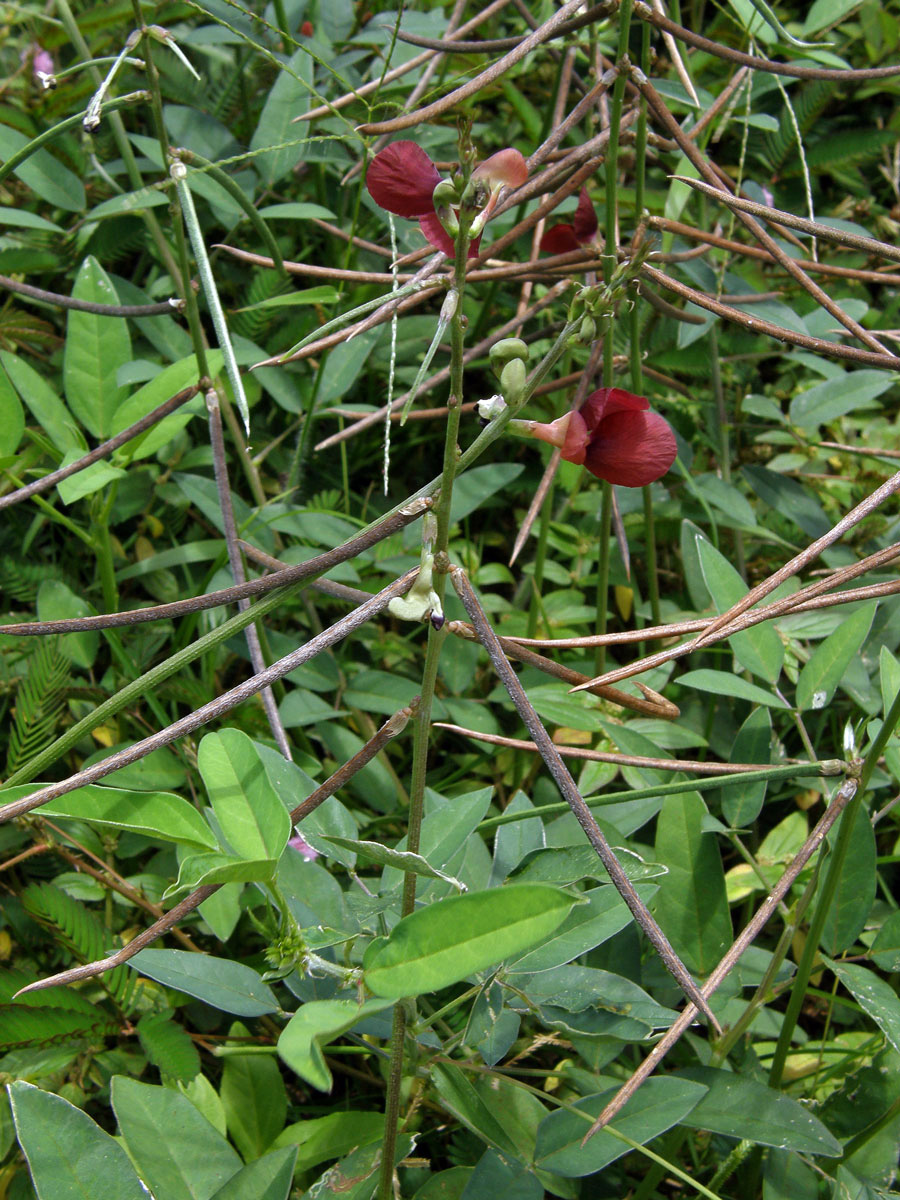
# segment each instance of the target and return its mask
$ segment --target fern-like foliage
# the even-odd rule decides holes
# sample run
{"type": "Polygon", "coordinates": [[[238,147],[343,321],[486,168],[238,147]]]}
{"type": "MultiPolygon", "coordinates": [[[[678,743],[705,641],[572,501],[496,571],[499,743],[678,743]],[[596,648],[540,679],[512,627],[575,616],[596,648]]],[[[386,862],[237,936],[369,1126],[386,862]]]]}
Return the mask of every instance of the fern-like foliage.
{"type": "Polygon", "coordinates": [[[75,1038],[112,1036],[118,1032],[118,1022],[98,1008],[93,1015],[56,1008],[33,1008],[23,1004],[0,1005],[0,1045],[6,1049],[43,1046],[69,1041],[75,1038]]]}
{"type": "MultiPolygon", "coordinates": [[[[259,269],[254,274],[244,304],[248,306],[262,303],[264,301],[291,291],[293,287],[292,281],[282,273],[273,269],[259,269]]],[[[272,324],[278,313],[278,309],[264,308],[253,311],[236,313],[232,319],[233,328],[238,334],[254,341],[258,341],[272,324]]]]}
{"type": "MultiPolygon", "coordinates": [[[[42,1007],[62,1009],[91,1017],[100,1012],[95,1004],[91,1002],[83,992],[70,987],[56,986],[28,993],[13,1000],[17,992],[37,980],[37,975],[14,968],[0,972],[0,1005],[14,1004],[29,1007],[42,1007]]],[[[101,1013],[104,1017],[108,1014],[101,1013]]]]}
{"type": "Polygon", "coordinates": [[[184,1028],[172,1019],[171,1011],[144,1014],[138,1024],[137,1032],[142,1047],[148,1059],[160,1072],[164,1078],[188,1084],[200,1071],[201,1066],[198,1051],[184,1028]]]}
{"type": "Polygon", "coordinates": [[[836,167],[843,167],[878,158],[883,148],[892,148],[898,141],[897,131],[886,129],[847,129],[832,133],[828,138],[816,144],[809,152],[808,160],[811,167],[819,169],[832,170],[836,167]]]}
{"type": "MultiPolygon", "coordinates": [[[[121,943],[106,928],[101,921],[80,902],[52,884],[44,883],[29,886],[22,894],[22,904],[31,917],[52,931],[60,944],[81,963],[96,961],[104,957],[110,949],[118,949],[121,943]]],[[[98,981],[120,1008],[127,1012],[132,999],[137,976],[124,964],[98,977],[98,981]]]]}
{"type": "Polygon", "coordinates": [[[0,590],[10,599],[20,603],[33,605],[40,585],[46,579],[60,580],[64,578],[64,572],[54,565],[35,562],[4,552],[0,557],[0,590]]]}
{"type": "Polygon", "coordinates": [[[68,662],[59,651],[56,639],[41,638],[26,662],[26,672],[17,690],[7,753],[6,770],[10,774],[47,746],[53,739],[63,711],[66,689],[72,684],[68,662]]]}
{"type": "MultiPolygon", "coordinates": [[[[778,132],[751,138],[751,147],[771,170],[773,175],[781,174],[788,165],[799,170],[800,163],[796,135],[790,112],[785,107],[781,114],[778,132]]],[[[806,147],[806,138],[829,103],[834,97],[834,85],[829,81],[815,80],[804,85],[792,95],[791,102],[799,131],[806,147]]]]}

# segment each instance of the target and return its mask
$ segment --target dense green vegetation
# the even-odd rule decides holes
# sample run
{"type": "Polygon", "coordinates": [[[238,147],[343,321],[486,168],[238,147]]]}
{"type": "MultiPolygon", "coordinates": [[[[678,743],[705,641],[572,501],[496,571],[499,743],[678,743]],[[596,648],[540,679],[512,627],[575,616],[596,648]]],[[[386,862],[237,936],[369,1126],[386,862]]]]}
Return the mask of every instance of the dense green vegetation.
{"type": "Polygon", "coordinates": [[[691,1196],[775,1200],[894,1196],[900,1132],[900,914],[897,897],[900,680],[897,375],[900,314],[900,8],[872,0],[769,6],[762,0],[468,5],[416,0],[399,11],[348,0],[51,3],[0,4],[0,762],[0,1078],[0,1200],[349,1198],[449,1200],[691,1196]]]}

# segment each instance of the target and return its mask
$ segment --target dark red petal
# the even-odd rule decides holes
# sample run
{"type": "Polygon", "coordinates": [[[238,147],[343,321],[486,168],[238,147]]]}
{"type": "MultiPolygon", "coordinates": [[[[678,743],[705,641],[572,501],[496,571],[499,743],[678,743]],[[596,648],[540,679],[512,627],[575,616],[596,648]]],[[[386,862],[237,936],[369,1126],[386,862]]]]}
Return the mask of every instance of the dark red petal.
{"type": "Polygon", "coordinates": [[[527,180],[528,174],[527,164],[519,151],[511,148],[506,148],[492,155],[476,167],[472,174],[473,180],[486,182],[491,188],[504,185],[510,188],[520,187],[527,180]]]}
{"type": "Polygon", "coordinates": [[[677,455],[677,445],[673,432],[664,418],[655,412],[619,411],[604,418],[595,432],[586,454],[584,464],[589,472],[614,484],[632,487],[644,486],[659,479],[669,470],[677,455]]]}
{"type": "Polygon", "coordinates": [[[567,223],[562,223],[554,226],[545,233],[541,240],[540,250],[552,254],[558,254],[581,248],[572,225],[567,223]]]}
{"type": "Polygon", "coordinates": [[[597,233],[598,225],[597,215],[591,202],[586,188],[581,188],[579,202],[573,219],[574,235],[580,245],[584,245],[592,241],[597,233]]]}
{"type": "Polygon", "coordinates": [[[589,430],[594,431],[604,418],[616,412],[646,411],[649,407],[648,399],[617,388],[601,388],[591,394],[580,410],[589,430]]]}
{"type": "Polygon", "coordinates": [[[441,177],[433,162],[417,143],[410,141],[398,141],[387,146],[376,155],[367,171],[366,184],[372,197],[379,206],[396,215],[407,218],[417,218],[433,212],[432,194],[441,177]]]}
{"type": "MultiPolygon", "coordinates": [[[[431,212],[422,216],[419,220],[420,229],[430,244],[436,248],[443,251],[451,258],[455,257],[455,245],[454,240],[446,231],[435,213],[431,212]]],[[[481,236],[470,241],[467,257],[472,258],[478,255],[481,236]]]]}

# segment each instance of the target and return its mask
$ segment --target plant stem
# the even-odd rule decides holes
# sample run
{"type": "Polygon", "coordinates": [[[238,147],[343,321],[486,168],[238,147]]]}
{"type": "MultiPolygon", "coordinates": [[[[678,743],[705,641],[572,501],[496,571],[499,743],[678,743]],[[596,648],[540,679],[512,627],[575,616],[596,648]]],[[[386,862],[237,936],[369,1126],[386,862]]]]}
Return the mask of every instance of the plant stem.
{"type": "Polygon", "coordinates": [[[794,1030],[804,1001],[826,919],[832,903],[849,847],[851,833],[873,770],[888,740],[900,719],[900,691],[898,691],[881,727],[863,761],[858,790],[842,815],[832,851],[828,872],[813,913],[770,1069],[769,1086],[777,1088],[781,1081],[794,1030]]]}
{"type": "MultiPolygon", "coordinates": [[[[456,240],[453,286],[458,296],[455,311],[450,320],[450,391],[440,489],[435,508],[436,525],[434,590],[443,602],[449,565],[448,552],[453,483],[461,462],[458,440],[463,390],[465,327],[463,308],[469,240],[469,216],[463,211],[456,240]]],[[[441,650],[447,631],[429,628],[418,710],[415,719],[406,849],[418,854],[419,848],[428,760],[432,704],[441,650]]],[[[391,1064],[388,1081],[384,1137],[378,1200],[391,1200],[403,1070],[403,1056],[407,1017],[405,1003],[395,1005],[391,1043],[391,1064]]],[[[407,871],[404,882],[401,916],[409,915],[414,909],[417,875],[407,871]]],[[[414,1001],[410,999],[411,1013],[415,1014],[414,1001]]]]}
{"type": "MultiPolygon", "coordinates": [[[[595,634],[602,637],[607,631],[610,541],[612,505],[612,485],[607,481],[603,481],[599,531],[598,538],[598,566],[596,600],[595,634]]],[[[605,645],[599,644],[595,651],[595,672],[598,676],[605,671],[605,645]]]]}

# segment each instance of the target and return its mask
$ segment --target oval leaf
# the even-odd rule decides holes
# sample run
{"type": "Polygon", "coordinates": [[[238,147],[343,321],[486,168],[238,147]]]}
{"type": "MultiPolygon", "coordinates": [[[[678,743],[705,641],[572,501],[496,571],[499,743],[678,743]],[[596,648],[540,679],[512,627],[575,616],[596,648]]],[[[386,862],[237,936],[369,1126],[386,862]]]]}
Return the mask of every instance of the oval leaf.
{"type": "Polygon", "coordinates": [[[504,888],[442,899],[400,920],[386,940],[372,943],[364,957],[365,984],[377,995],[398,998],[440,989],[523,951],[552,933],[572,909],[574,898],[559,890],[545,885],[514,885],[504,888]]]}
{"type": "MultiPolygon", "coordinates": [[[[214,834],[201,815],[188,801],[173,793],[163,792],[130,791],[96,785],[86,785],[41,807],[42,815],[76,819],[187,845],[214,848],[216,844],[214,834]]],[[[32,794],[39,785],[33,783],[2,789],[2,802],[6,803],[32,794]]]]}
{"type": "Polygon", "coordinates": [[[274,994],[254,969],[239,962],[181,950],[149,949],[139,952],[128,961],[129,966],[160,983],[201,1000],[219,1010],[240,1016],[253,1017],[281,1010],[274,994]]]}
{"type": "Polygon", "coordinates": [[[123,1148],[85,1113],[61,1097],[18,1079],[8,1088],[19,1141],[28,1160],[35,1190],[40,1200],[83,1200],[87,1195],[96,1200],[146,1200],[147,1193],[123,1148]]]}
{"type": "Polygon", "coordinates": [[[280,1057],[302,1078],[321,1091],[331,1091],[332,1077],[323,1054],[323,1045],[350,1029],[363,1019],[390,1007],[393,1001],[371,1000],[361,1005],[354,1000],[307,1001],[294,1015],[279,1037],[277,1049],[280,1057]]]}
{"type": "MultiPolygon", "coordinates": [[[[582,1146],[582,1141],[594,1120],[616,1093],[617,1088],[577,1101],[574,1111],[561,1109],[550,1114],[539,1126],[535,1151],[535,1165],[566,1177],[578,1177],[593,1174],[631,1150],[630,1145],[605,1129],[601,1130],[582,1146]]],[[[668,1077],[649,1079],[614,1119],[614,1128],[639,1144],[644,1144],[681,1121],[703,1098],[707,1089],[700,1084],[668,1077]]]]}
{"type": "Polygon", "coordinates": [[[277,860],[285,849],[291,830],[289,814],[270,782],[260,756],[249,736],[236,729],[225,729],[220,732],[207,734],[200,743],[198,754],[198,766],[224,837],[237,855],[248,860],[277,860]]]}

